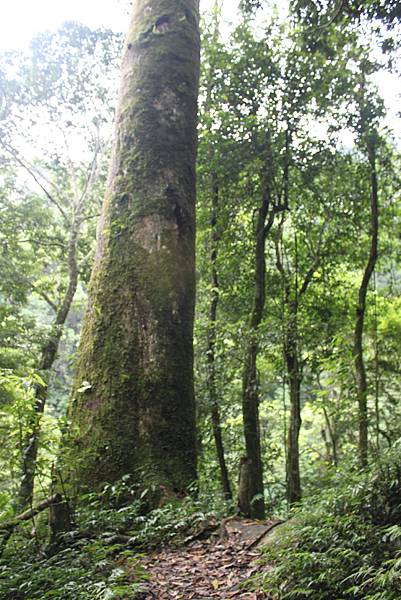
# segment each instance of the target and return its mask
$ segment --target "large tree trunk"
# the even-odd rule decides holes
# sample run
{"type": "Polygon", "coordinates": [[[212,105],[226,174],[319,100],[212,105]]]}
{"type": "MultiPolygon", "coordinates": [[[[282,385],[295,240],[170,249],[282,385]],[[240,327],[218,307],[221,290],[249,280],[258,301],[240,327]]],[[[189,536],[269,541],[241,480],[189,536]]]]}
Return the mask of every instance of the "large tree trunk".
{"type": "Polygon", "coordinates": [[[133,474],[143,489],[155,489],[155,496],[169,492],[184,492],[196,478],[196,449],[192,343],[195,287],[194,267],[196,124],[199,59],[198,0],[135,0],[131,23],[125,46],[112,161],[99,229],[96,256],[78,354],[75,381],[69,413],[72,423],[67,456],[70,466],[70,480],[76,490],[95,489],[128,473],[133,474]]]}
{"type": "Polygon", "coordinates": [[[367,394],[368,394],[365,365],[363,351],[363,340],[364,324],[366,309],[366,301],[369,284],[377,261],[378,251],[378,232],[379,228],[378,213],[378,183],[376,167],[376,144],[373,134],[368,139],[368,143],[367,147],[370,170],[371,201],[370,208],[370,246],[369,255],[359,290],[354,333],[354,340],[353,351],[357,389],[359,436],[359,460],[362,467],[367,466],[368,454],[368,415],[367,394]]]}

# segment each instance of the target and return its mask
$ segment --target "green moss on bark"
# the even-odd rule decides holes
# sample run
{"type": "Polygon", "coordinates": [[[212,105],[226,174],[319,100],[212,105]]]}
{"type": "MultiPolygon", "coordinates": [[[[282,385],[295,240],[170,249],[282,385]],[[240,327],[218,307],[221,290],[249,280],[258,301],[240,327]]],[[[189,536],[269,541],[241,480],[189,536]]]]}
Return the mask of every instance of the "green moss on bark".
{"type": "Polygon", "coordinates": [[[79,490],[96,488],[127,473],[136,473],[145,487],[150,483],[178,491],[184,490],[196,477],[192,334],[194,305],[194,232],[196,133],[196,107],[199,61],[198,8],[196,0],[137,0],[124,54],[113,157],[99,231],[96,263],[92,274],[88,306],[81,337],[70,415],[73,425],[68,451],[75,468],[69,476],[79,490]],[[89,382],[86,391],[79,391],[84,381],[89,382]]]}

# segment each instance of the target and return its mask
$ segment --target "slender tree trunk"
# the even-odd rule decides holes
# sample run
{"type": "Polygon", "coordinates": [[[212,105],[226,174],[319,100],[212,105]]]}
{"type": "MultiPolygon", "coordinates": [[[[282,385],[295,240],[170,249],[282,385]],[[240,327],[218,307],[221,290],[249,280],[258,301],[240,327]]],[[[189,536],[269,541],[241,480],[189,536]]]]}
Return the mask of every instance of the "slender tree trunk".
{"type": "Polygon", "coordinates": [[[125,46],[112,161],[98,234],[96,257],[91,279],[88,304],[81,335],[75,379],[69,413],[72,424],[65,457],[73,490],[98,489],[106,482],[114,481],[127,473],[132,473],[142,489],[153,490],[152,504],[165,493],[184,493],[196,477],[196,446],[193,377],[193,327],[195,280],[194,272],[196,127],[199,60],[198,0],[136,0],[125,46]]]}
{"type": "MultiPolygon", "coordinates": [[[[281,277],[284,290],[284,303],[286,317],[283,322],[284,332],[283,352],[289,388],[290,408],[289,423],[287,437],[286,476],[286,492],[289,505],[299,502],[302,494],[301,489],[300,467],[299,462],[299,434],[301,426],[301,412],[300,395],[302,376],[302,371],[298,355],[298,329],[297,325],[299,296],[297,276],[295,287],[295,296],[292,300],[292,287],[290,278],[285,268],[280,248],[280,242],[282,242],[283,228],[284,221],[282,221],[279,231],[279,236],[276,240],[276,265],[281,277]]],[[[308,274],[301,291],[305,293],[312,275],[308,274]]]]}
{"type": "Polygon", "coordinates": [[[18,504],[21,509],[28,505],[32,504],[36,469],[36,465],[41,427],[41,420],[46,404],[48,392],[48,379],[52,368],[57,356],[60,341],[65,323],[68,316],[77,287],[78,281],[77,250],[77,243],[79,232],[79,221],[74,218],[70,230],[68,248],[68,285],[62,302],[56,314],[50,335],[42,349],[40,362],[38,368],[44,381],[45,385],[37,383],[35,389],[35,397],[34,412],[30,426],[30,430],[23,444],[22,471],[18,499],[18,504]]]}
{"type": "Polygon", "coordinates": [[[370,168],[371,206],[370,207],[370,247],[369,256],[358,293],[358,302],[356,310],[356,316],[354,332],[354,340],[353,351],[357,389],[358,414],[359,432],[359,459],[361,467],[366,467],[368,458],[368,414],[367,397],[368,393],[363,348],[363,342],[364,324],[366,309],[366,301],[369,284],[376,265],[378,254],[378,233],[379,229],[378,210],[378,181],[376,167],[376,145],[372,135],[368,139],[368,157],[370,168]]]}
{"type": "MultiPolygon", "coordinates": [[[[207,358],[208,364],[208,385],[212,426],[215,445],[219,466],[221,483],[225,499],[232,499],[232,493],[225,456],[221,424],[220,404],[216,378],[216,358],[215,353],[218,304],[219,304],[219,279],[217,267],[218,251],[220,239],[218,228],[219,198],[218,174],[214,171],[211,175],[211,216],[210,220],[211,228],[211,283],[212,287],[209,314],[207,358]]],[[[204,108],[204,113],[208,116],[211,124],[210,114],[215,79],[215,55],[213,55],[209,68],[206,85],[206,96],[204,108]]],[[[221,0],[215,0],[213,7],[214,19],[214,27],[212,37],[212,44],[217,44],[219,40],[219,31],[221,11],[221,0]]],[[[213,165],[215,150],[211,143],[208,154],[208,159],[213,165]]],[[[211,134],[210,124],[207,131],[211,134]]]]}
{"type": "Polygon", "coordinates": [[[302,495],[301,488],[299,457],[299,434],[301,426],[301,410],[300,395],[302,375],[298,357],[297,338],[298,334],[296,325],[297,315],[297,302],[291,303],[284,353],[285,357],[289,384],[290,410],[287,447],[287,459],[286,463],[287,467],[286,479],[287,491],[287,498],[290,505],[300,501],[302,495]]]}
{"type": "Polygon", "coordinates": [[[284,357],[289,386],[290,406],[290,411],[287,444],[286,481],[287,498],[290,505],[300,501],[302,495],[299,456],[299,435],[302,422],[301,417],[301,402],[302,366],[299,354],[298,339],[298,314],[299,304],[302,298],[306,293],[320,262],[320,257],[323,229],[318,243],[314,260],[307,272],[302,283],[298,289],[297,264],[295,268],[296,273],[295,280],[295,291],[292,290],[291,278],[284,265],[279,243],[282,239],[283,220],[280,227],[279,236],[276,240],[276,265],[281,277],[284,290],[284,301],[287,317],[284,321],[284,357]]]}
{"type": "Polygon", "coordinates": [[[329,415],[326,408],[323,406],[323,413],[325,418],[326,426],[330,439],[330,444],[328,440],[329,447],[331,447],[331,451],[329,455],[334,466],[338,466],[337,438],[337,436],[329,415]]]}
{"type": "Polygon", "coordinates": [[[216,363],[215,359],[216,327],[217,312],[219,300],[219,281],[217,268],[218,246],[220,238],[217,228],[218,226],[218,215],[219,191],[217,179],[217,175],[213,172],[212,177],[212,200],[211,223],[211,239],[212,243],[211,262],[212,273],[211,278],[212,289],[209,313],[208,344],[207,358],[209,371],[208,376],[208,383],[213,433],[219,465],[221,482],[224,495],[226,499],[231,499],[232,495],[227,466],[226,464],[222,434],[219,402],[216,381],[216,363]]]}
{"type": "Polygon", "coordinates": [[[242,457],[240,463],[239,473],[238,490],[238,509],[241,516],[250,517],[251,513],[250,493],[249,489],[250,479],[250,475],[249,471],[250,461],[247,457],[242,457]]]}
{"type": "Polygon", "coordinates": [[[249,477],[249,495],[250,517],[262,519],[265,515],[263,472],[259,420],[259,391],[257,367],[257,359],[259,350],[258,329],[263,317],[265,302],[265,284],[266,272],[265,249],[266,235],[273,225],[274,217],[274,212],[270,204],[270,195],[267,189],[258,212],[255,236],[254,279],[255,283],[253,305],[249,326],[249,337],[246,352],[243,376],[242,406],[246,455],[249,477]]]}

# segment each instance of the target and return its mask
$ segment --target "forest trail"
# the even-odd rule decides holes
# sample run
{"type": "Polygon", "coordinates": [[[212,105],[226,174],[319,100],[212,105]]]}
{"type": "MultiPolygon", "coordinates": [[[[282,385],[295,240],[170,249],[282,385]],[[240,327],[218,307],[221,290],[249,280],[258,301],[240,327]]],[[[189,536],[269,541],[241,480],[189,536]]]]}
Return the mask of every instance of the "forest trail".
{"type": "Polygon", "coordinates": [[[149,581],[143,585],[138,600],[202,600],[215,599],[228,600],[232,598],[244,600],[261,600],[268,597],[262,592],[248,592],[243,589],[242,584],[254,574],[262,568],[258,563],[261,542],[273,531],[280,521],[260,522],[233,519],[223,524],[223,535],[216,534],[205,539],[196,539],[178,548],[158,551],[148,555],[142,559],[142,564],[149,575],[149,581]]]}

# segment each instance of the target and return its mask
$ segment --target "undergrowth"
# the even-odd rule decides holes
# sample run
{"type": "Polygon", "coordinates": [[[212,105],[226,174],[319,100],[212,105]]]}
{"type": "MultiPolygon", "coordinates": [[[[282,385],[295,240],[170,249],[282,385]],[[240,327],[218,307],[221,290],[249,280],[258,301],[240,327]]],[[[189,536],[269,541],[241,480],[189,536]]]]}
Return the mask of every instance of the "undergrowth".
{"type": "Polygon", "coordinates": [[[77,526],[75,530],[66,534],[63,547],[56,553],[51,553],[46,546],[47,527],[42,518],[37,521],[35,534],[32,538],[32,523],[21,527],[10,540],[0,562],[0,600],[25,600],[48,599],[73,600],[127,600],[136,596],[147,576],[140,563],[142,553],[164,545],[179,544],[202,529],[205,523],[217,521],[230,509],[223,501],[201,495],[197,498],[172,499],[164,505],[145,514],[146,494],[138,498],[137,491],[126,476],[119,483],[106,486],[101,494],[90,494],[81,499],[79,512],[75,515],[77,526]]]}
{"type": "Polygon", "coordinates": [[[330,488],[320,493],[312,502],[310,498],[299,506],[287,524],[277,529],[270,544],[264,550],[262,561],[266,567],[252,580],[251,584],[264,590],[274,600],[399,600],[401,596],[401,476],[400,449],[389,453],[367,471],[359,473],[343,470],[335,475],[330,488]]]}
{"type": "Polygon", "coordinates": [[[28,540],[18,535],[11,543],[0,564],[0,599],[5,600],[57,599],[70,600],[124,600],[135,597],[141,582],[147,578],[139,562],[140,555],[136,552],[124,550],[120,545],[106,545],[99,541],[78,540],[65,547],[52,556],[47,556],[39,550],[34,540],[28,540]],[[117,559],[116,551],[120,551],[117,559]]]}

